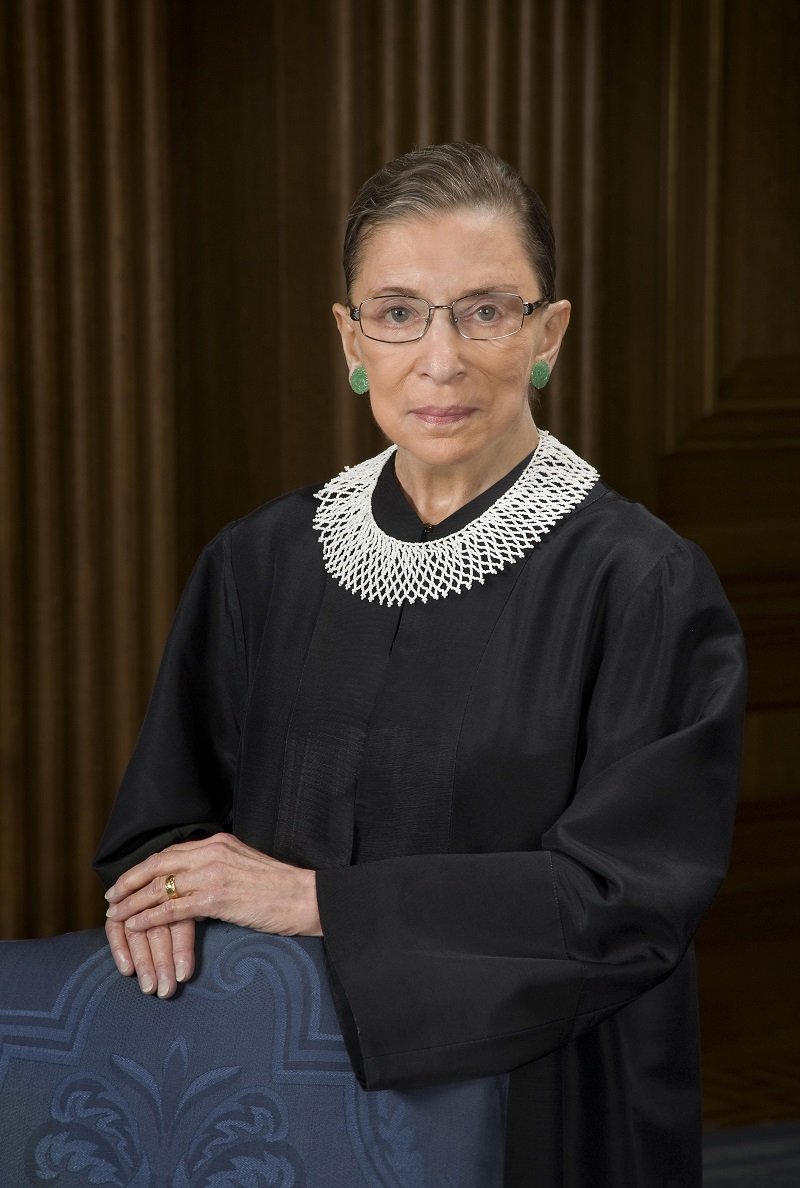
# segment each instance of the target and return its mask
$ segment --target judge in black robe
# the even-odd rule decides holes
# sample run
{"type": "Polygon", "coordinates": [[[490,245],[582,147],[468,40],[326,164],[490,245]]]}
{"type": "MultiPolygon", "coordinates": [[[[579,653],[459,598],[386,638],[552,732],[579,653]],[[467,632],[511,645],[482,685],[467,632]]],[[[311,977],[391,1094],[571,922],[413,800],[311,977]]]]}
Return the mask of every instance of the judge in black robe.
{"type": "Polygon", "coordinates": [[[456,144],[420,150],[389,164],[365,184],[352,207],[343,252],[348,302],[334,307],[354,392],[369,390],[373,416],[397,450],[325,486],[285,496],[223,531],[202,555],[183,597],[143,729],[98,854],[98,870],[111,882],[111,945],[164,943],[164,925],[191,931],[193,915],[210,915],[275,931],[322,932],[341,1024],[354,1068],[365,1088],[397,1088],[509,1073],[505,1179],[507,1188],[693,1188],[700,1183],[700,1109],[692,936],[725,871],[733,816],[745,665],[739,629],[707,559],[658,520],[601,485],[593,469],[535,428],[528,386],[546,383],[569,319],[569,302],[556,299],[553,233],[541,202],[509,167],[480,146],[456,144]],[[230,855],[258,870],[233,907],[217,875],[230,855]],[[290,882],[303,909],[281,918],[274,905],[290,882]]]}
{"type": "MultiPolygon", "coordinates": [[[[706,557],[655,518],[598,482],[534,549],[481,584],[439,600],[391,606],[361,600],[326,574],[312,521],[316,507],[312,489],[282,497],[224,530],[204,551],[183,595],[143,728],[97,856],[97,869],[107,883],[138,861],[172,843],[224,830],[276,858],[314,869],[332,984],[353,1065],[366,1088],[415,1086],[511,1071],[507,1134],[506,1185],[690,1188],[700,1183],[700,1114],[693,934],[725,872],[733,816],[744,686],[743,647],[735,619],[706,557]]],[[[386,533],[407,542],[451,534],[483,512],[517,477],[524,464],[430,531],[405,500],[389,459],[372,496],[374,518],[386,533]]]]}

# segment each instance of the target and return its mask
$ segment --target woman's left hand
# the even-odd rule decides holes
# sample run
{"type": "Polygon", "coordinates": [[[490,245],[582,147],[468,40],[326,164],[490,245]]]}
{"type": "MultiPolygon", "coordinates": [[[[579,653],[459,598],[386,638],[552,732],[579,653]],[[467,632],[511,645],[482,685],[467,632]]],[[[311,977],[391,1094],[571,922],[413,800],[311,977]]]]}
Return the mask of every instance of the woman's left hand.
{"type": "Polygon", "coordinates": [[[323,935],[317,905],[315,872],[283,863],[244,844],[232,835],[220,833],[208,838],[173,845],[126,871],[106,893],[109,919],[123,923],[128,932],[143,931],[183,920],[210,917],[273,934],[319,936],[323,935]]]}

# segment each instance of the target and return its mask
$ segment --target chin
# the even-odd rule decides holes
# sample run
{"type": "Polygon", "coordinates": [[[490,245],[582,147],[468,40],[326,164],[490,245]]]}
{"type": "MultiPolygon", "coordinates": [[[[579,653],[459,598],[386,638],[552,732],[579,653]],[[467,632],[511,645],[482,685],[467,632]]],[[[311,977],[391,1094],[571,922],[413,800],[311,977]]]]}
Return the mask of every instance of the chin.
{"type": "Polygon", "coordinates": [[[415,462],[430,466],[451,466],[467,462],[481,453],[484,448],[476,443],[461,442],[452,438],[444,437],[422,441],[397,441],[398,451],[415,462]]]}

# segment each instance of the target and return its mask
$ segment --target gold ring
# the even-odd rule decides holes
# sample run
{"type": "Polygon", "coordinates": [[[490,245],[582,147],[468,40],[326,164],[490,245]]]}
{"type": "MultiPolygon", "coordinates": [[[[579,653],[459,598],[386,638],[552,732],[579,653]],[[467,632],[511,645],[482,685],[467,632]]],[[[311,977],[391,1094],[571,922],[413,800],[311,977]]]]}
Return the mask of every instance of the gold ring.
{"type": "Polygon", "coordinates": [[[166,893],[169,898],[173,899],[180,896],[176,887],[175,874],[169,874],[164,881],[164,888],[166,893]]]}

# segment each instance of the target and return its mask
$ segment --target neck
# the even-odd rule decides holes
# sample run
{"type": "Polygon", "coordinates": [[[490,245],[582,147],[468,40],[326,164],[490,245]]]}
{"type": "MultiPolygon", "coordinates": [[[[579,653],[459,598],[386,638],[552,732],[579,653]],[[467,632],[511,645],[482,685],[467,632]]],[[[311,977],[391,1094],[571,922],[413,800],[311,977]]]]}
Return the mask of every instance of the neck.
{"type": "Polygon", "coordinates": [[[428,464],[398,447],[395,461],[395,473],[406,498],[424,524],[435,526],[487,490],[507,474],[537,447],[540,434],[531,420],[530,431],[516,436],[504,450],[492,449],[487,455],[445,465],[428,464]]]}

